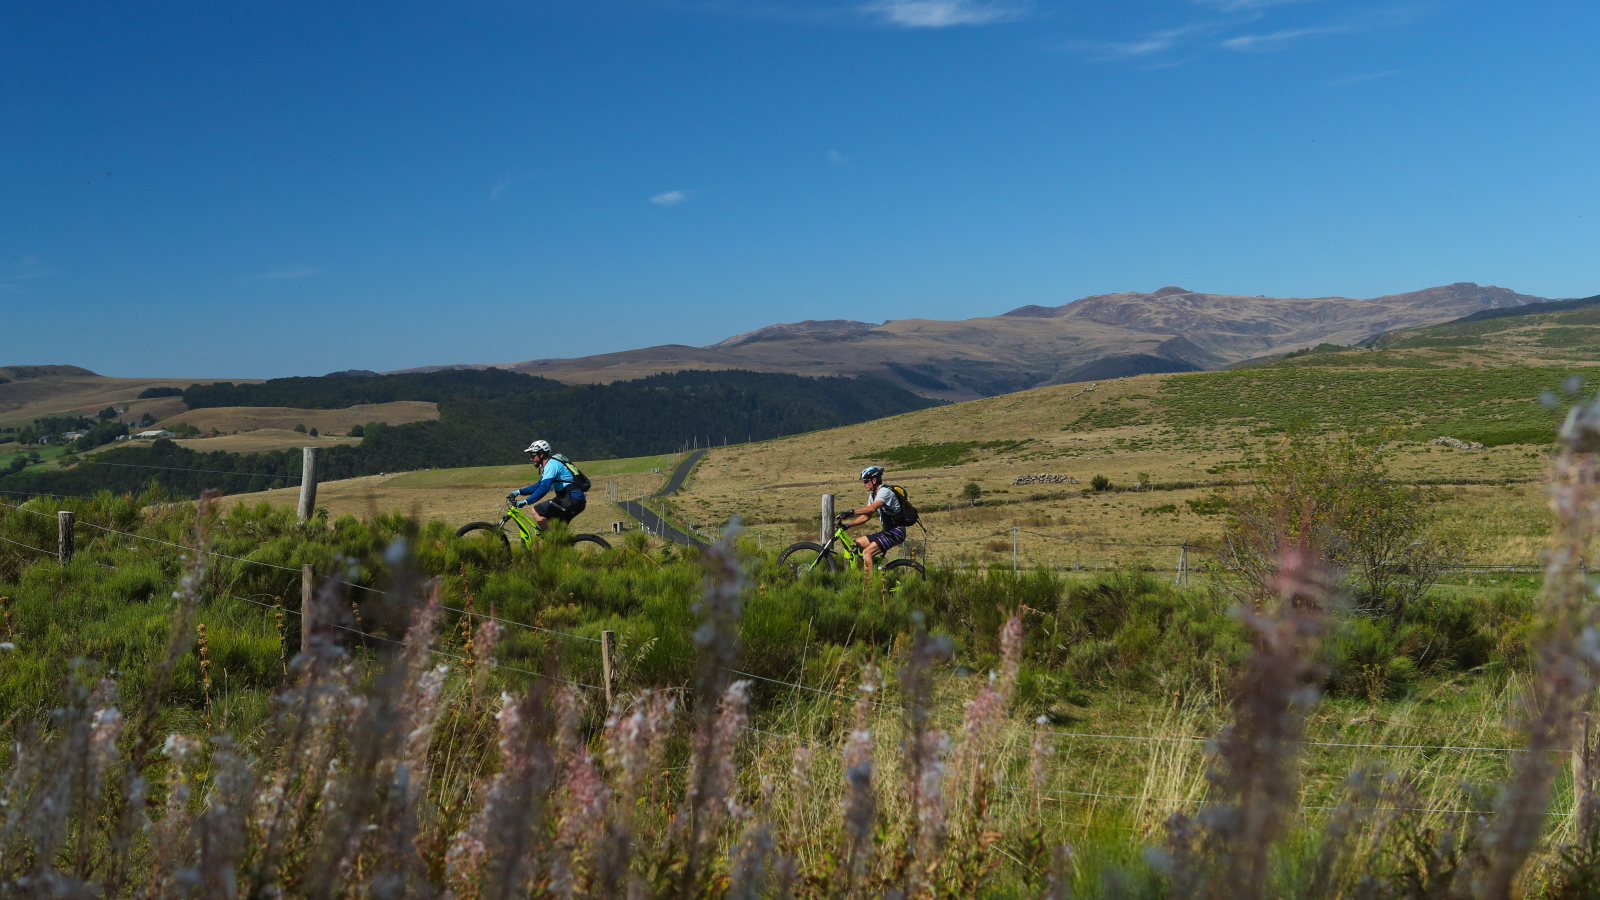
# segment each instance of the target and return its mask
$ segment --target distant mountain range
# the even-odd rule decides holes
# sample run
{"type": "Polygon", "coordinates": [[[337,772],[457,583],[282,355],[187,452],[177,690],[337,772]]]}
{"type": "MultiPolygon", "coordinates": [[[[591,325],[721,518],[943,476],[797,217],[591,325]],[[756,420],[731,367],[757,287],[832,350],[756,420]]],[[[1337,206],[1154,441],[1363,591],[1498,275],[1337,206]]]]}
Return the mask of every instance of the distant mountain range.
{"type": "MultiPolygon", "coordinates": [[[[811,375],[862,375],[882,378],[926,397],[960,401],[1045,385],[1149,373],[1216,369],[1244,360],[1326,343],[1353,344],[1387,331],[1442,322],[1484,310],[1508,308],[1549,301],[1502,288],[1458,283],[1369,299],[1337,297],[1285,298],[1208,294],[1170,286],[1151,293],[1131,292],[1091,296],[1055,307],[1025,306],[1000,315],[955,321],[905,319],[876,324],[846,320],[808,321],[768,326],[703,347],[669,345],[570,359],[548,358],[496,366],[572,383],[606,383],[673,371],[738,369],[811,375]]],[[[424,367],[407,371],[486,367],[484,365],[424,367]]]]}

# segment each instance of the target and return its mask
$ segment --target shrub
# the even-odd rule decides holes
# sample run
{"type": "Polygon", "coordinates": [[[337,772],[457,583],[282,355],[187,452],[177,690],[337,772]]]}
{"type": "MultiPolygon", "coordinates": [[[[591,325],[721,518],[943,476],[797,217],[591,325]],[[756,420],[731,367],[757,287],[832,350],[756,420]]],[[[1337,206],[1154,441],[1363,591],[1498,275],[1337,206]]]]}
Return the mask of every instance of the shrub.
{"type": "Polygon", "coordinates": [[[1112,486],[1109,478],[1103,475],[1097,474],[1092,477],[1090,484],[1093,491],[1098,492],[1103,492],[1109,490],[1112,486]]]}
{"type": "Polygon", "coordinates": [[[1279,560],[1293,547],[1312,549],[1334,568],[1346,572],[1346,587],[1363,614],[1398,620],[1438,580],[1444,564],[1461,550],[1456,543],[1430,534],[1431,519],[1424,510],[1431,498],[1416,487],[1401,485],[1388,478],[1378,442],[1345,436],[1320,439],[1298,429],[1259,457],[1248,459],[1253,477],[1252,487],[1231,497],[1226,528],[1231,547],[1230,566],[1257,593],[1271,592],[1279,560]]]}
{"type": "Polygon", "coordinates": [[[308,428],[302,423],[298,423],[294,426],[293,431],[297,433],[306,433],[308,428]]]}
{"type": "Polygon", "coordinates": [[[975,501],[981,498],[982,494],[982,488],[975,482],[968,482],[962,489],[960,496],[963,499],[970,501],[975,501]]]}

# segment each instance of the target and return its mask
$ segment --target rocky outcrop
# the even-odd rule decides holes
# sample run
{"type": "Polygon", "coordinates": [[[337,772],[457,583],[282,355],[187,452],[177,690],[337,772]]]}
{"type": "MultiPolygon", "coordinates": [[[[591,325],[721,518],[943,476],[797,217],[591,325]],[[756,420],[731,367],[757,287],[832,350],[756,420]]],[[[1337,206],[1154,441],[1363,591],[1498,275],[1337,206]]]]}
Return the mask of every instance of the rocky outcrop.
{"type": "Polygon", "coordinates": [[[1069,476],[1039,473],[1040,474],[1027,474],[1018,476],[1010,483],[1014,486],[1038,484],[1079,484],[1078,480],[1069,476]]]}

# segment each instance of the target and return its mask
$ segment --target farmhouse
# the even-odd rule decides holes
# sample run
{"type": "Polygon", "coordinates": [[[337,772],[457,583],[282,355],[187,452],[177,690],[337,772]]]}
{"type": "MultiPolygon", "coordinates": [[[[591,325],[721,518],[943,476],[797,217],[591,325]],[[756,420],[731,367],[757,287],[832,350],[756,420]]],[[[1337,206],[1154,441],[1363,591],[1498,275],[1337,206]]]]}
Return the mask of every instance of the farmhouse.
{"type": "Polygon", "coordinates": [[[175,433],[165,430],[151,430],[138,433],[134,437],[137,439],[146,439],[150,440],[164,438],[172,438],[176,437],[175,433]]]}

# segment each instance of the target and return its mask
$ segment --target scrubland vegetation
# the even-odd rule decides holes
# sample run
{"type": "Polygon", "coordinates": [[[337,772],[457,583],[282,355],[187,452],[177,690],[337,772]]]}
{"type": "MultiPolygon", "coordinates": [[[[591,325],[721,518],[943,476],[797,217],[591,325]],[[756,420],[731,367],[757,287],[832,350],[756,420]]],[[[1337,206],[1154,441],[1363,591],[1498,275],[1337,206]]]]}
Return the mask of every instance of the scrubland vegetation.
{"type": "Polygon", "coordinates": [[[159,493],[0,508],[0,641],[9,753],[0,792],[0,890],[15,896],[887,897],[1593,897],[1600,836],[1592,783],[1593,614],[1583,569],[1600,513],[1600,401],[1572,414],[1549,488],[1555,526],[1544,576],[1447,576],[1436,564],[1451,548],[1419,490],[1391,478],[1373,444],[1304,432],[1244,467],[1253,477],[1224,496],[1230,562],[1182,589],[1135,570],[1089,576],[993,567],[940,568],[903,585],[822,572],[799,582],[735,531],[703,555],[632,538],[613,551],[584,555],[551,539],[525,554],[455,539],[444,524],[395,515],[302,524],[266,504],[177,503],[159,493]],[[299,646],[299,565],[324,573],[309,642],[299,646]],[[79,550],[68,567],[53,562],[56,507],[78,512],[79,550]],[[618,633],[616,698],[607,708],[597,640],[606,629],[618,633]]]}

